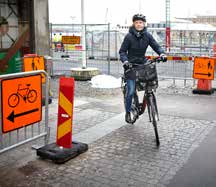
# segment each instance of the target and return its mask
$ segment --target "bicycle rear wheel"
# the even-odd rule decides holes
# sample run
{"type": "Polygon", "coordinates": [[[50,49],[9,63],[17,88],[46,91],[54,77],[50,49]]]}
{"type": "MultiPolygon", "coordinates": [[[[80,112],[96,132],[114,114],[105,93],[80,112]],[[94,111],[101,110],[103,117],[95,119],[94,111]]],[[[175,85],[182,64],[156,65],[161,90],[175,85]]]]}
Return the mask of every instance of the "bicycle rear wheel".
{"type": "Polygon", "coordinates": [[[159,146],[160,144],[159,136],[157,126],[156,114],[157,115],[156,107],[157,109],[156,104],[153,99],[153,96],[150,96],[149,99],[149,104],[150,114],[152,119],[151,123],[152,122],[154,129],[156,141],[156,145],[159,146]]]}

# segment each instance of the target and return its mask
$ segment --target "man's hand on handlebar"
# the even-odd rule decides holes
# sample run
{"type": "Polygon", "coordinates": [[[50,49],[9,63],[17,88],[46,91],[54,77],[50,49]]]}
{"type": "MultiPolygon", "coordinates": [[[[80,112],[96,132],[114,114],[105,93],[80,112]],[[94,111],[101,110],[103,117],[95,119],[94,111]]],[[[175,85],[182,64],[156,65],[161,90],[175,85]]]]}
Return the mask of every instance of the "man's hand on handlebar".
{"type": "Polygon", "coordinates": [[[126,60],[123,64],[123,68],[126,70],[130,68],[132,68],[132,64],[127,61],[126,60]]]}
{"type": "Polygon", "coordinates": [[[134,66],[132,65],[138,66],[143,65],[145,66],[153,63],[158,62],[158,63],[162,61],[162,62],[166,62],[167,60],[167,55],[165,54],[161,54],[160,57],[158,57],[151,59],[147,60],[147,62],[143,64],[129,63],[131,62],[126,61],[123,63],[123,67],[125,71],[126,71],[132,68],[134,66]]]}
{"type": "Polygon", "coordinates": [[[167,55],[162,53],[160,56],[162,62],[166,62],[167,60],[167,55]]]}

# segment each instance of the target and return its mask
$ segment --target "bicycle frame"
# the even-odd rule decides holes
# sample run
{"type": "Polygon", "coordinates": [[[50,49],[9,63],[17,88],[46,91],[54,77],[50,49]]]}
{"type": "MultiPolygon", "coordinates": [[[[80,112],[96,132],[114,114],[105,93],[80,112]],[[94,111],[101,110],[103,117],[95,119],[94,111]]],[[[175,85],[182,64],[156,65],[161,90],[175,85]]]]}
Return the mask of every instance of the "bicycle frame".
{"type": "Polygon", "coordinates": [[[144,89],[144,91],[143,100],[142,98],[142,103],[139,103],[139,97],[137,93],[137,88],[135,88],[134,98],[136,107],[139,111],[139,115],[141,115],[145,112],[146,106],[147,106],[149,118],[149,121],[152,122],[151,115],[150,116],[150,111],[149,106],[150,100],[151,98],[155,106],[156,112],[156,114],[159,121],[159,116],[157,104],[155,94],[154,96],[154,92],[151,88],[150,90],[147,84],[145,91],[144,89]]]}

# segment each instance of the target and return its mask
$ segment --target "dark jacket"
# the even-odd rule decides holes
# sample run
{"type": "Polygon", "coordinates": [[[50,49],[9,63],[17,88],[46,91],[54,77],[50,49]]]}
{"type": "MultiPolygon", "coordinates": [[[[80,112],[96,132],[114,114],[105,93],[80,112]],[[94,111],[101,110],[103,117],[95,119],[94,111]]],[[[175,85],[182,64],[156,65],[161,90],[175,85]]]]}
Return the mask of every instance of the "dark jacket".
{"type": "Polygon", "coordinates": [[[146,28],[144,28],[144,30],[140,32],[136,31],[134,27],[130,27],[129,32],[125,37],[123,42],[119,51],[120,56],[120,60],[123,62],[128,61],[131,63],[145,63],[146,61],[145,54],[148,46],[152,46],[150,47],[159,55],[164,52],[163,50],[155,40],[152,35],[149,32],[148,33],[146,28]]]}

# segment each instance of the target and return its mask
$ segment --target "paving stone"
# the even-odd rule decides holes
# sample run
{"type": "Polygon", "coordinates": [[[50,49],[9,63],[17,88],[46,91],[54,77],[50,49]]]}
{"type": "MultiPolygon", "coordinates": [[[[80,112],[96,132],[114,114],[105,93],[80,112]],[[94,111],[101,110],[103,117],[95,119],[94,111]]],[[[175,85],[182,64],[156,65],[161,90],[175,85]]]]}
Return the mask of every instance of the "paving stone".
{"type": "MultiPolygon", "coordinates": [[[[96,186],[104,187],[109,186],[155,186],[162,187],[166,186],[176,173],[185,163],[189,159],[192,152],[196,149],[211,130],[216,125],[216,121],[197,120],[165,115],[161,115],[158,127],[161,145],[158,149],[155,144],[155,138],[152,124],[148,122],[148,118],[145,113],[134,125],[125,125],[90,144],[88,152],[74,159],[69,161],[63,165],[57,165],[37,158],[34,150],[31,150],[32,143],[29,143],[16,149],[0,155],[0,170],[5,172],[0,172],[0,186],[8,186],[11,179],[20,186],[73,186],[77,187],[96,186]],[[19,170],[23,167],[27,167],[37,168],[37,171],[26,175],[19,170]]],[[[110,105],[103,108],[108,101],[95,97],[95,99],[85,98],[89,102],[76,107],[74,123],[74,134],[77,134],[85,130],[101,123],[116,116],[120,111],[118,107],[114,111],[110,111],[110,105]],[[85,106],[93,107],[90,109],[85,109],[85,106]],[[97,105],[99,102],[105,102],[97,105]]],[[[56,123],[51,131],[51,141],[55,141],[55,137],[56,123]]],[[[42,143],[44,139],[39,139],[36,143],[42,143]]],[[[55,122],[53,114],[52,121],[53,125],[55,122]]],[[[112,102],[114,108],[115,106],[112,102]]]]}

